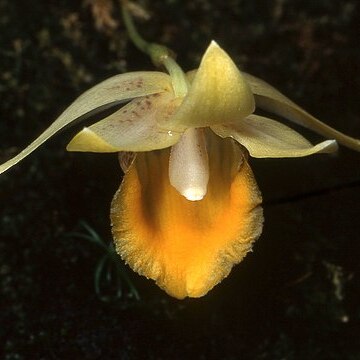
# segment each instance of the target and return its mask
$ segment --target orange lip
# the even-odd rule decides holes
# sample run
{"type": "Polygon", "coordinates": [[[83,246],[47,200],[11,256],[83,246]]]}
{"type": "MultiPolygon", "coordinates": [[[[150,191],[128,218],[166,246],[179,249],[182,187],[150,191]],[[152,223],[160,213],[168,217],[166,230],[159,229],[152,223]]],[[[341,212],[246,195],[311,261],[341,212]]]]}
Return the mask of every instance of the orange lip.
{"type": "Polygon", "coordinates": [[[240,262],[250,249],[253,242],[261,233],[263,220],[261,206],[261,197],[252,173],[239,148],[230,140],[224,140],[212,135],[212,145],[209,152],[210,176],[208,191],[203,200],[194,202],[187,200],[170,185],[168,171],[169,149],[138,154],[137,158],[126,174],[123,183],[113,199],[111,214],[113,233],[118,253],[138,273],[152,279],[169,294],[177,298],[203,296],[229,273],[233,265],[240,262]]]}

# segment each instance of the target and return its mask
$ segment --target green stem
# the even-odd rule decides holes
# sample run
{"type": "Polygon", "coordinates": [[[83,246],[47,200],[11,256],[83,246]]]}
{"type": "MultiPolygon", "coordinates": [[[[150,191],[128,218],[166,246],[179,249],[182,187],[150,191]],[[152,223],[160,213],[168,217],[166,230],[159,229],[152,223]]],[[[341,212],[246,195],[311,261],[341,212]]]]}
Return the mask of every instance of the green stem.
{"type": "Polygon", "coordinates": [[[121,3],[122,15],[124,23],[128,33],[131,40],[138,49],[148,54],[149,52],[149,46],[150,44],[142,38],[140,34],[138,32],[135,26],[132,18],[128,10],[126,5],[126,1],[122,0],[121,3]]]}
{"type": "Polygon", "coordinates": [[[187,94],[188,88],[188,82],[186,78],[186,76],[181,68],[177,63],[172,57],[166,57],[163,62],[163,64],[169,73],[172,80],[172,82],[176,98],[177,97],[183,97],[187,94]]]}
{"type": "Polygon", "coordinates": [[[131,16],[127,8],[127,0],[121,0],[122,15],[125,26],[131,40],[138,49],[148,55],[151,59],[155,66],[164,66],[169,73],[172,80],[173,87],[176,97],[181,97],[185,96],[188,90],[188,83],[184,72],[174,59],[173,52],[165,46],[159,44],[147,42],[138,32],[131,16]]]}

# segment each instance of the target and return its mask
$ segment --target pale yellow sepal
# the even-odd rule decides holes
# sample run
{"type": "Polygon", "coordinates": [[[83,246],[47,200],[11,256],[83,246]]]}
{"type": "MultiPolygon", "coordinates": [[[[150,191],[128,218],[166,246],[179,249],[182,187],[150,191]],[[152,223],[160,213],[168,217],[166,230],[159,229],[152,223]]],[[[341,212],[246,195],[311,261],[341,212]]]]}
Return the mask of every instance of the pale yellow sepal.
{"type": "Polygon", "coordinates": [[[90,152],[109,153],[114,152],[118,152],[117,148],[106,142],[89,128],[85,127],[83,130],[76,135],[67,146],[66,149],[67,151],[90,152]]]}
{"type": "Polygon", "coordinates": [[[314,117],[289,99],[273,87],[264,81],[252,75],[246,73],[242,73],[249,84],[254,95],[257,107],[281,116],[287,119],[312,130],[328,138],[337,140],[341,144],[359,152],[360,150],[360,140],[346,135],[327,125],[314,117]]]}
{"type": "Polygon", "coordinates": [[[215,124],[233,122],[237,119],[241,119],[247,116],[253,112],[255,107],[254,97],[247,83],[234,63],[225,51],[220,48],[216,42],[212,41],[205,53],[187,94],[175,115],[166,123],[166,127],[173,128],[204,127],[215,124]]]}
{"type": "Polygon", "coordinates": [[[171,92],[163,92],[165,93],[150,95],[136,99],[130,103],[106,118],[84,129],[75,136],[67,146],[67,151],[98,152],[110,152],[129,151],[133,152],[148,151],[170,147],[179,140],[181,133],[160,128],[158,124],[157,119],[161,118],[165,121],[171,116],[178,106],[178,99],[174,99],[174,94],[171,92]]]}
{"type": "Polygon", "coordinates": [[[113,105],[137,97],[152,94],[171,91],[171,79],[167,74],[159,72],[131,72],[131,73],[116,75],[100,83],[86,91],[73,102],[45,131],[34,141],[17,155],[0,166],[0,174],[12,167],[27,156],[47,140],[62,129],[83,117],[92,115],[113,105]]]}
{"type": "Polygon", "coordinates": [[[224,138],[229,137],[233,138],[247,149],[252,157],[261,158],[303,157],[317,153],[330,153],[336,151],[338,147],[336,141],[332,140],[325,141],[314,146],[300,134],[288,127],[278,122],[262,116],[255,115],[251,115],[235,124],[217,125],[212,127],[212,130],[218,135],[224,138]]]}

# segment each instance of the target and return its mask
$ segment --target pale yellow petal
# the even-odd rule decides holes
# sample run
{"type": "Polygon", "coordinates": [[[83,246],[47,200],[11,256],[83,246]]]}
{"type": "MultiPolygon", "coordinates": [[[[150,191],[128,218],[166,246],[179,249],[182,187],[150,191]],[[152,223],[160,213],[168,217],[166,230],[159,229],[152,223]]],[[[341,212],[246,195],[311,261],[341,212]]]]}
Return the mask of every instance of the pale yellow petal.
{"type": "Polygon", "coordinates": [[[207,193],[203,200],[194,202],[186,200],[169,182],[168,166],[170,150],[166,149],[154,152],[140,153],[126,174],[123,183],[113,199],[111,210],[112,230],[117,250],[123,259],[137,272],[153,280],[170,295],[178,298],[203,296],[212,288],[228,275],[233,265],[240,262],[251,248],[253,243],[261,233],[263,220],[261,206],[261,197],[250,168],[239,149],[231,140],[221,140],[213,135],[214,139],[209,146],[210,179],[207,193]]]}
{"type": "Polygon", "coordinates": [[[215,42],[212,42],[206,51],[190,87],[187,95],[176,113],[166,124],[167,127],[174,128],[203,127],[219,123],[223,123],[232,122],[238,119],[245,117],[253,112],[255,104],[253,96],[247,83],[238,69],[226,52],[219,47],[215,42]]]}
{"type": "Polygon", "coordinates": [[[360,151],[360,140],[355,138],[350,137],[342,133],[320,121],[290,100],[276,89],[264,81],[256,77],[246,73],[242,73],[249,84],[255,96],[256,106],[260,108],[276,114],[312,130],[328,138],[337,140],[341,144],[346,146],[356,151],[360,151]]]}
{"type": "Polygon", "coordinates": [[[233,138],[245,147],[253,157],[262,158],[300,157],[307,156],[316,153],[330,153],[337,150],[337,143],[333,140],[328,140],[314,146],[300,134],[288,127],[276,121],[261,116],[251,115],[235,124],[217,125],[212,127],[212,130],[218,135],[224,138],[229,137],[233,138]]]}
{"type": "Polygon", "coordinates": [[[0,174],[16,164],[28,155],[52,136],[65,127],[74,122],[102,110],[121,102],[137,97],[151,94],[171,91],[171,82],[170,78],[167,74],[159,72],[133,72],[131,73],[117,75],[106,80],[100,83],[88,90],[75,100],[47,129],[34,141],[17,155],[0,166],[0,174]]]}
{"type": "Polygon", "coordinates": [[[172,92],[164,92],[136,99],[113,114],[89,127],[85,128],[76,135],[67,146],[67,151],[100,152],[108,152],[131,151],[135,152],[159,149],[168,147],[174,144],[179,140],[181,133],[160,128],[158,124],[158,119],[162,119],[165,122],[174,112],[178,106],[178,100],[174,96],[172,92]]]}

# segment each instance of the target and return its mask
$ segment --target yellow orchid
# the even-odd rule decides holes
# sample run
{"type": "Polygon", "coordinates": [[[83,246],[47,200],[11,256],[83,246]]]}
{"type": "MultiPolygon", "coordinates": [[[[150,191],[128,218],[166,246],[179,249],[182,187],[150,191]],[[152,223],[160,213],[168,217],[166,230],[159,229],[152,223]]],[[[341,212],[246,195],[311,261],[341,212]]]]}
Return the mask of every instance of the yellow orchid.
{"type": "Polygon", "coordinates": [[[152,279],[169,294],[178,298],[202,296],[228,275],[232,267],[243,259],[261,233],[263,221],[260,192],[247,161],[247,152],[254,157],[297,157],[336,151],[338,142],[360,151],[360,141],[340,133],[311,116],[271,86],[256,77],[240,72],[226,52],[213,41],[204,54],[198,70],[190,72],[185,77],[159,72],[134,72],[115,76],[91,88],[70,105],[49,128],[17,156],[0,166],[0,174],[17,163],[58,131],[78,119],[126,101],[130,102],[104,119],[82,130],[67,145],[68,151],[117,152],[125,175],[123,181],[112,202],[111,209],[112,232],[118,254],[138,273],[152,279]],[[328,140],[314,146],[298,133],[277,121],[253,114],[256,106],[296,122],[335,140],[328,140]]]}

